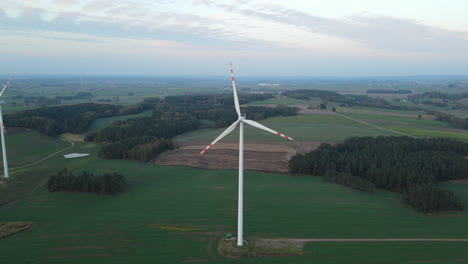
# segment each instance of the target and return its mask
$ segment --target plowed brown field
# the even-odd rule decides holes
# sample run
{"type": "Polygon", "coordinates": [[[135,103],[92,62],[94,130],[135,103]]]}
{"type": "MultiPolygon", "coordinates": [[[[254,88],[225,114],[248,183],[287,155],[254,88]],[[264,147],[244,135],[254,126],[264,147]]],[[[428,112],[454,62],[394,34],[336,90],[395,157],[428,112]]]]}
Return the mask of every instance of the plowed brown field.
{"type": "MultiPolygon", "coordinates": [[[[221,141],[202,155],[198,154],[211,142],[178,142],[176,149],[164,152],[153,161],[154,164],[161,165],[180,165],[208,169],[238,169],[238,149],[239,151],[238,141],[221,141]]],[[[288,171],[288,162],[291,157],[298,152],[303,153],[317,148],[320,144],[316,142],[304,142],[300,143],[294,142],[258,141],[246,140],[244,146],[244,168],[247,170],[284,173],[288,171]]]]}

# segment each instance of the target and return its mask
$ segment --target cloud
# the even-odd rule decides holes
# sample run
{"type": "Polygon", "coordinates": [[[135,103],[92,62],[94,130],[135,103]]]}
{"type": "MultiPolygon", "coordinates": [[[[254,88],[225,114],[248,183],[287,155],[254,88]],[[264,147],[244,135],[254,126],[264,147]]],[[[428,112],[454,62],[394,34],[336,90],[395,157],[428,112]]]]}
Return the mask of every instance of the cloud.
{"type": "Polygon", "coordinates": [[[139,6],[135,5],[124,6],[117,4],[108,6],[105,1],[100,1],[92,6],[87,5],[86,9],[93,12],[71,11],[56,12],[51,19],[44,20],[44,15],[49,13],[47,9],[22,6],[19,15],[15,17],[8,16],[0,10],[0,28],[29,30],[52,31],[72,33],[83,33],[100,36],[135,38],[164,40],[197,44],[207,44],[218,45],[242,40],[242,36],[237,31],[226,28],[223,21],[212,17],[205,17],[187,13],[165,12],[147,12],[139,6]],[[111,11],[111,16],[102,12],[111,11]]]}
{"type": "Polygon", "coordinates": [[[425,25],[416,21],[386,16],[364,14],[356,15],[344,18],[329,18],[312,15],[304,12],[277,5],[254,4],[252,8],[245,8],[238,11],[243,15],[263,20],[289,25],[314,33],[322,34],[355,41],[365,44],[370,48],[406,52],[468,52],[468,32],[457,32],[425,25]]]}
{"type": "Polygon", "coordinates": [[[74,6],[78,6],[80,3],[80,1],[78,0],[53,0],[54,4],[62,8],[66,8],[74,6]]]}

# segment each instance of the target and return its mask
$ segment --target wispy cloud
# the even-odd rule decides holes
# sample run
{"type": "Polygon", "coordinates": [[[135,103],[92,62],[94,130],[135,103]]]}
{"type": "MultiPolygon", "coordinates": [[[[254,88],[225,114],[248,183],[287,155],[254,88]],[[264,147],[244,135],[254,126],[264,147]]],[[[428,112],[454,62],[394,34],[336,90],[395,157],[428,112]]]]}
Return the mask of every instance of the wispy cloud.
{"type": "MultiPolygon", "coordinates": [[[[141,2],[135,3],[128,3],[117,1],[100,0],[87,2],[82,9],[68,10],[52,12],[48,9],[35,6],[15,4],[16,16],[10,16],[0,10],[0,27],[31,29],[96,34],[100,36],[106,35],[116,37],[123,37],[153,39],[163,39],[194,43],[210,43],[217,44],[243,40],[242,33],[226,26],[226,22],[218,17],[197,15],[183,10],[172,11],[167,9],[159,10],[154,4],[141,2]]],[[[60,3],[64,5],[76,5],[72,2],[60,3]]]]}
{"type": "Polygon", "coordinates": [[[255,4],[250,8],[244,8],[238,11],[243,15],[257,18],[262,20],[285,24],[292,26],[314,33],[322,34],[340,38],[348,39],[362,43],[373,49],[381,49],[408,52],[466,52],[468,48],[468,32],[458,32],[429,26],[413,20],[379,15],[362,14],[341,18],[330,18],[317,16],[307,13],[282,6],[276,5],[255,4]]]}

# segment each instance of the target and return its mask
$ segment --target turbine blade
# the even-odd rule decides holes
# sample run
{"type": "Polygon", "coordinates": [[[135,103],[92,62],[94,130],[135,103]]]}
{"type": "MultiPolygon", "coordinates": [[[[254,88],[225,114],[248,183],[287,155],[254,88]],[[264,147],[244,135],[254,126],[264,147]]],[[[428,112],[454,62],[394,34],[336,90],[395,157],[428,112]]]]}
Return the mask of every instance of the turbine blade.
{"type": "Polygon", "coordinates": [[[203,150],[198,154],[201,155],[205,152],[220,140],[225,136],[227,135],[235,129],[237,125],[240,121],[239,120],[235,122],[230,126],[222,133],[212,142],[203,150]]]}
{"type": "Polygon", "coordinates": [[[232,82],[234,98],[234,102],[236,111],[239,117],[241,116],[240,107],[238,97],[236,87],[234,74],[232,66],[232,62],[230,65],[230,69],[232,82]]]}
{"type": "Polygon", "coordinates": [[[265,126],[264,126],[257,122],[251,120],[245,119],[242,120],[242,121],[250,125],[264,130],[277,135],[293,141],[297,141],[296,140],[290,137],[278,132],[271,129],[265,126]]]}
{"type": "Polygon", "coordinates": [[[10,78],[6,83],[0,93],[0,98],[7,87],[10,83],[12,79],[10,78]]]}

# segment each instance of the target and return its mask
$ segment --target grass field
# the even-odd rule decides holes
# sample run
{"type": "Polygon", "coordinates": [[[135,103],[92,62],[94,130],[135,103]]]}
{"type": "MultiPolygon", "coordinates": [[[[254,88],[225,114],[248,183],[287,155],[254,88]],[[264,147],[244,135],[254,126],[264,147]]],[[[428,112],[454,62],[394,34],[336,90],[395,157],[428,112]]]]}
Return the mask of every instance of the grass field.
{"type": "Polygon", "coordinates": [[[342,113],[345,115],[360,120],[376,125],[393,130],[415,136],[422,137],[441,137],[454,138],[464,140],[468,140],[468,132],[465,130],[452,128],[448,123],[432,120],[420,120],[416,118],[399,117],[391,116],[386,116],[370,114],[350,113],[342,113]]]}
{"type": "MultiPolygon", "coordinates": [[[[441,264],[468,258],[467,243],[462,242],[340,243],[309,243],[304,250],[310,252],[302,256],[253,259],[224,259],[215,252],[215,241],[227,232],[236,232],[237,171],[203,170],[180,167],[160,167],[133,162],[90,159],[79,165],[80,160],[66,161],[76,170],[87,170],[95,172],[119,171],[128,177],[127,192],[114,196],[105,196],[77,193],[48,193],[42,186],[16,203],[0,209],[0,222],[15,221],[30,221],[39,225],[35,228],[1,240],[0,254],[5,263],[181,263],[187,262],[224,263],[406,263],[413,261],[438,260],[441,264]],[[22,254],[17,253],[18,248],[23,250],[22,254]]],[[[404,238],[418,237],[468,238],[467,220],[468,212],[450,212],[431,215],[419,214],[402,204],[397,194],[379,191],[375,195],[354,191],[341,186],[327,183],[317,177],[280,175],[254,172],[245,172],[245,234],[247,239],[251,236],[305,238],[404,238]]],[[[468,182],[446,184],[447,188],[453,189],[467,205],[468,182]]]]}
{"type": "MultiPolygon", "coordinates": [[[[300,142],[342,142],[346,137],[359,136],[397,135],[397,134],[356,122],[337,115],[327,114],[307,114],[288,117],[275,117],[260,121],[258,122],[272,129],[294,138],[300,142]]],[[[223,129],[206,129],[189,132],[175,138],[176,141],[207,141],[214,140],[225,128],[223,129]]],[[[245,124],[244,131],[246,140],[276,140],[280,141],[285,139],[245,124]]],[[[238,129],[237,129],[224,138],[233,140],[238,138],[238,129]]]]}
{"type": "MultiPolygon", "coordinates": [[[[65,148],[71,144],[68,142],[47,136],[32,130],[28,130],[22,133],[10,135],[6,136],[7,155],[9,168],[11,168],[31,163],[41,159],[57,151],[65,148]]],[[[0,170],[3,170],[3,161],[0,165],[0,170]]]]}
{"type": "Polygon", "coordinates": [[[119,121],[130,119],[132,118],[147,117],[152,115],[152,111],[151,110],[147,110],[137,114],[119,116],[104,118],[100,118],[95,120],[88,129],[87,132],[96,132],[110,125],[114,122],[119,121]]]}

